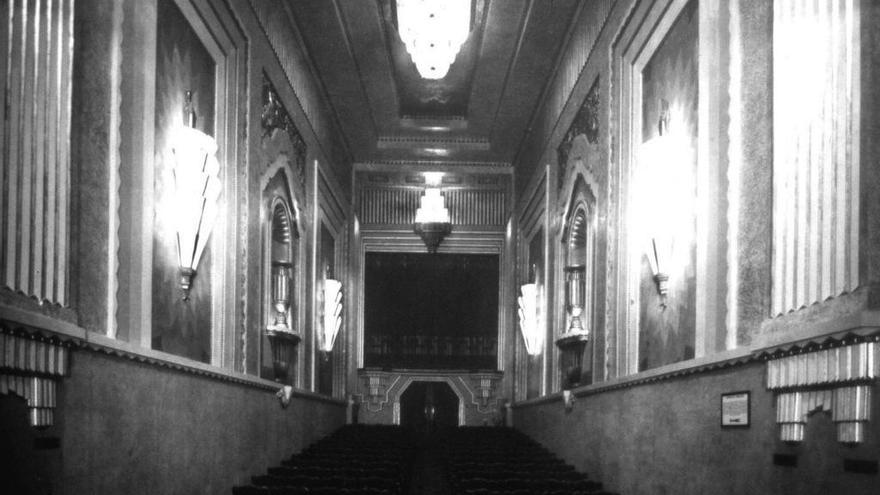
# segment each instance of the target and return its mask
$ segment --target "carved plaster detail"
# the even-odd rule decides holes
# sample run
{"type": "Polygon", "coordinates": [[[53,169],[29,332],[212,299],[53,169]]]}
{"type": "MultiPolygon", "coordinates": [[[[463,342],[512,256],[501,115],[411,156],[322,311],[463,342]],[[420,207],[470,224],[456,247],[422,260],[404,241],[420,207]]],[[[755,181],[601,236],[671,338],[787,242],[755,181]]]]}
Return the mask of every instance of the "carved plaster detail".
{"type": "Polygon", "coordinates": [[[263,73],[263,82],[261,123],[263,130],[263,139],[270,138],[276,129],[280,129],[288,134],[294,153],[294,167],[296,171],[298,184],[304,189],[305,185],[305,172],[307,153],[307,147],[305,141],[301,135],[283,104],[277,92],[268,77],[263,73]]]}
{"type": "Polygon", "coordinates": [[[560,189],[564,179],[568,160],[574,139],[583,133],[590,144],[597,144],[600,131],[599,114],[599,85],[597,80],[590,89],[581,106],[578,110],[568,130],[557,148],[557,155],[559,171],[558,176],[560,189]]]}

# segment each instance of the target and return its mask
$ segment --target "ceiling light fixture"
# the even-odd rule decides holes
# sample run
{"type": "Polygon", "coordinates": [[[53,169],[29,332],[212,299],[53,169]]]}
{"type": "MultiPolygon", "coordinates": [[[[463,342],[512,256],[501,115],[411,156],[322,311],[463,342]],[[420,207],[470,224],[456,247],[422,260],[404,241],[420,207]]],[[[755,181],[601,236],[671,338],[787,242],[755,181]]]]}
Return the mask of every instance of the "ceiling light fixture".
{"type": "Polygon", "coordinates": [[[423,195],[420,199],[420,206],[416,213],[414,232],[419,235],[425,244],[429,253],[436,253],[440,243],[452,230],[448,208],[445,207],[444,198],[441,193],[440,185],[442,181],[442,173],[425,173],[426,188],[423,195]]]}
{"type": "Polygon", "coordinates": [[[421,76],[426,79],[444,79],[463,44],[468,38],[471,22],[471,0],[397,0],[397,24],[399,33],[421,76]]]}

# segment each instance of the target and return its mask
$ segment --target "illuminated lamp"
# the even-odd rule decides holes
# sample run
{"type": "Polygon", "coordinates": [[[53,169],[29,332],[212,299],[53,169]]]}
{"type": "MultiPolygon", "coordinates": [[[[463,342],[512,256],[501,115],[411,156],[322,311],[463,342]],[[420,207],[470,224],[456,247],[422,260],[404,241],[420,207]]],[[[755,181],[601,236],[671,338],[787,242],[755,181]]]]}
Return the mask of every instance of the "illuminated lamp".
{"type": "Polygon", "coordinates": [[[659,103],[659,117],[657,123],[658,135],[642,144],[633,198],[636,206],[633,225],[639,233],[643,254],[649,263],[661,306],[665,307],[671,275],[687,263],[685,258],[689,244],[693,241],[693,216],[695,196],[695,181],[691,170],[692,156],[691,144],[681,130],[681,112],[671,109],[668,101],[661,99],[659,103]]]}
{"type": "Polygon", "coordinates": [[[414,231],[422,239],[430,253],[436,253],[440,243],[452,230],[448,208],[444,204],[444,198],[439,187],[442,177],[442,173],[425,173],[427,188],[420,200],[420,206],[417,211],[414,226],[414,231]]]}
{"type": "Polygon", "coordinates": [[[421,77],[427,79],[444,79],[462,46],[469,36],[471,20],[471,0],[397,0],[396,7],[398,32],[421,77]]]}
{"type": "Polygon", "coordinates": [[[539,302],[538,283],[532,282],[520,286],[521,295],[517,298],[518,306],[518,313],[521,332],[523,337],[527,354],[534,357],[542,352],[543,336],[538,320],[538,306],[539,302]]]}
{"type": "Polygon", "coordinates": [[[185,91],[184,124],[173,131],[171,142],[171,150],[173,158],[174,209],[180,282],[184,295],[183,299],[188,300],[189,292],[192,285],[200,258],[208,241],[217,211],[217,205],[221,189],[219,175],[220,167],[216,155],[218,147],[213,138],[195,128],[196,118],[192,103],[192,92],[185,91]]]}
{"type": "Polygon", "coordinates": [[[334,346],[336,338],[341,327],[342,321],[343,302],[342,283],[338,280],[333,279],[329,277],[329,268],[327,269],[328,275],[324,280],[323,295],[323,325],[320,337],[319,348],[327,359],[334,346]]]}

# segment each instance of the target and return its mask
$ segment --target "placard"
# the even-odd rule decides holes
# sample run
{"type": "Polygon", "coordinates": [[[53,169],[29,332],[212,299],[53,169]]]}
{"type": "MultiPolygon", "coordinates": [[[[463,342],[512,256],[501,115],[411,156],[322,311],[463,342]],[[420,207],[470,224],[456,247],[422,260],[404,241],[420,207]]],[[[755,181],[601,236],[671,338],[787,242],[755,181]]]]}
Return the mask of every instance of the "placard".
{"type": "Polygon", "coordinates": [[[721,427],[748,427],[750,422],[750,393],[746,391],[740,392],[729,393],[721,395],[721,427]]]}

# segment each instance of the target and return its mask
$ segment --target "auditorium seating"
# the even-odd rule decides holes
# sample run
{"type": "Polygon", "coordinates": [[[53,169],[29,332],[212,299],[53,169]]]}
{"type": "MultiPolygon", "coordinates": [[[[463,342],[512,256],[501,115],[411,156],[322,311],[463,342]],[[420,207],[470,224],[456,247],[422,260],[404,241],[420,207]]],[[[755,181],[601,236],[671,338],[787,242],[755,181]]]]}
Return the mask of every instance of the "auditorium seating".
{"type": "Polygon", "coordinates": [[[253,476],[251,485],[233,488],[233,495],[291,495],[310,494],[329,495],[333,494],[348,495],[403,495],[408,493],[409,479],[415,444],[410,433],[400,427],[353,425],[345,427],[288,459],[283,461],[281,466],[270,468],[265,475],[253,476]]]}
{"type": "Polygon", "coordinates": [[[462,427],[450,431],[445,435],[443,448],[450,486],[455,494],[475,495],[609,495],[602,488],[601,483],[591,480],[584,474],[578,472],[527,436],[510,428],[480,427],[462,427]]]}
{"type": "Polygon", "coordinates": [[[426,436],[401,427],[352,425],[345,427],[272,468],[265,475],[252,476],[252,485],[233,488],[233,495],[404,495],[412,492],[413,480],[413,462],[421,448],[431,452],[430,461],[445,468],[447,486],[430,493],[448,492],[457,495],[613,495],[602,490],[602,484],[576,471],[527,436],[510,428],[490,427],[474,427],[444,428],[426,436]]]}

